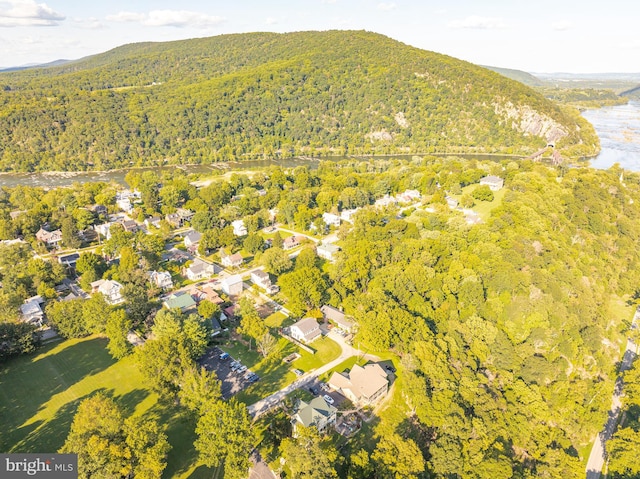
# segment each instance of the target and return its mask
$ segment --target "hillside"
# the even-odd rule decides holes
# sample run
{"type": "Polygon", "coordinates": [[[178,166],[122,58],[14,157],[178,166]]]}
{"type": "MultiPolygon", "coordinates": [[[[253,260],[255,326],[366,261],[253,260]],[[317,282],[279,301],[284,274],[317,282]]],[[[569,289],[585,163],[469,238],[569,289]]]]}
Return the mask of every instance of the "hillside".
{"type": "Polygon", "coordinates": [[[381,35],[360,31],[238,34],[174,42],[125,45],[105,53],[55,67],[0,74],[0,171],[113,169],[122,166],[168,163],[200,163],[267,156],[310,154],[369,154],[427,152],[472,152],[529,154],[551,140],[569,156],[593,153],[599,146],[593,129],[573,110],[561,108],[527,87],[488,70],[447,56],[410,47],[381,35]]]}
{"type": "Polygon", "coordinates": [[[545,86],[545,82],[537,77],[527,72],[520,70],[510,69],[498,67],[488,66],[483,67],[500,74],[506,77],[532,87],[540,87],[545,86]]]}

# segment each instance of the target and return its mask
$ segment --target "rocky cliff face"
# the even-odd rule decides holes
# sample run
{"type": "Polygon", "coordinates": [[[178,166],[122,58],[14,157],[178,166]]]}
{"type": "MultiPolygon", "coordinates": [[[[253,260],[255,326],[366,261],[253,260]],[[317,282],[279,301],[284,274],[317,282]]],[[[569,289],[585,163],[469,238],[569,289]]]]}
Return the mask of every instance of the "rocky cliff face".
{"type": "Polygon", "coordinates": [[[544,138],[548,142],[556,142],[564,137],[568,134],[565,128],[560,124],[551,118],[532,109],[526,105],[519,105],[517,106],[510,102],[498,103],[497,101],[494,105],[494,110],[496,114],[504,118],[506,122],[511,122],[511,127],[516,130],[525,134],[544,138]]]}

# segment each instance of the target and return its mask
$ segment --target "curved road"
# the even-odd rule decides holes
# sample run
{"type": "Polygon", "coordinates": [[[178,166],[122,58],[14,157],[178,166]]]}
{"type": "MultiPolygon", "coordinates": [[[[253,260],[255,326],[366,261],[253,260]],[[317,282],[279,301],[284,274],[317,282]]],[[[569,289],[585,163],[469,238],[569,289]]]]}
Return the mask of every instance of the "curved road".
{"type": "MultiPolygon", "coordinates": [[[[632,363],[637,354],[637,345],[629,338],[620,368],[620,373],[616,381],[613,395],[611,408],[608,415],[608,419],[603,430],[597,435],[592,448],[586,468],[586,479],[600,479],[603,467],[606,460],[606,453],[605,448],[606,442],[611,438],[615,431],[622,405],[621,399],[623,392],[623,386],[622,373],[631,368],[632,363]]],[[[640,316],[640,310],[637,310],[632,321],[631,330],[634,330],[637,326],[637,321],[640,316]]]]}
{"type": "Polygon", "coordinates": [[[319,376],[333,368],[347,359],[354,356],[365,355],[362,351],[354,348],[345,341],[343,337],[339,335],[332,330],[328,333],[328,337],[338,343],[341,347],[342,351],[339,357],[319,368],[305,374],[292,383],[275,393],[247,407],[250,415],[256,418],[265,413],[277,405],[287,395],[296,389],[303,387],[311,382],[319,376]]]}

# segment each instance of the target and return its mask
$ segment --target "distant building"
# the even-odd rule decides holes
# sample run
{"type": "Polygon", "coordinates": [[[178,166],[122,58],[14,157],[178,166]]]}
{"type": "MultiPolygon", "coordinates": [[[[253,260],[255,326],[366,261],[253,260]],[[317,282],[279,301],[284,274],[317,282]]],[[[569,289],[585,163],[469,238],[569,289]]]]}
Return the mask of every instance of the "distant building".
{"type": "Polygon", "coordinates": [[[480,185],[487,185],[493,191],[498,191],[503,188],[504,184],[504,180],[501,178],[493,175],[489,175],[480,179],[480,185]]]}
{"type": "Polygon", "coordinates": [[[453,209],[457,208],[458,204],[458,202],[455,198],[448,196],[446,196],[445,199],[449,208],[452,209],[453,209]]]}
{"type": "Polygon", "coordinates": [[[336,253],[340,251],[340,247],[330,243],[316,245],[316,252],[319,257],[326,259],[329,261],[334,261],[336,253]]]}
{"type": "Polygon", "coordinates": [[[122,219],[120,223],[125,231],[131,233],[136,233],[138,230],[138,224],[133,220],[122,219]]]}
{"type": "Polygon", "coordinates": [[[334,372],[331,377],[328,384],[331,388],[339,392],[349,399],[355,404],[364,405],[372,404],[388,393],[388,383],[387,374],[379,364],[372,364],[368,364],[363,367],[355,364],[348,373],[340,373],[334,372]]]}
{"type": "Polygon", "coordinates": [[[270,278],[269,274],[261,270],[256,270],[251,272],[251,281],[255,284],[266,290],[268,294],[273,294],[277,293],[280,289],[277,285],[273,285],[270,278]]]}
{"type": "Polygon", "coordinates": [[[91,283],[92,293],[101,293],[105,298],[108,303],[112,305],[118,304],[124,302],[124,298],[121,293],[122,285],[116,281],[110,280],[106,280],[102,279],[91,283]]]}
{"type": "Polygon", "coordinates": [[[181,264],[189,260],[191,256],[185,252],[177,248],[173,248],[164,252],[161,257],[161,261],[169,261],[181,264]]]}
{"type": "Polygon", "coordinates": [[[352,332],[354,325],[353,321],[347,319],[344,313],[336,308],[332,306],[328,305],[323,305],[320,309],[325,319],[335,324],[338,328],[343,330],[347,332],[352,332]]]}
{"type": "Polygon", "coordinates": [[[133,205],[129,197],[126,198],[116,199],[116,204],[120,210],[126,213],[130,213],[133,209],[133,205]]]}
{"type": "Polygon", "coordinates": [[[398,202],[396,198],[392,197],[387,194],[383,197],[375,201],[374,205],[377,207],[381,207],[382,208],[392,206],[396,206],[398,202]]]}
{"type": "Polygon", "coordinates": [[[114,223],[108,222],[102,224],[98,225],[94,225],[94,229],[96,232],[107,240],[111,238],[110,226],[114,223]]]}
{"type": "Polygon", "coordinates": [[[240,275],[234,275],[228,277],[221,281],[221,287],[223,292],[230,296],[234,296],[238,295],[242,292],[243,288],[243,283],[242,279],[240,275]]]}
{"type": "Polygon", "coordinates": [[[292,325],[289,329],[291,337],[297,340],[305,343],[309,343],[321,336],[321,333],[319,325],[315,318],[304,318],[292,325]]]}
{"type": "Polygon", "coordinates": [[[231,224],[233,228],[233,232],[235,236],[245,236],[249,233],[248,232],[243,220],[236,220],[231,223],[231,224]]]}
{"type": "Polygon", "coordinates": [[[414,202],[421,199],[421,194],[416,190],[406,190],[406,191],[397,195],[396,194],[396,199],[400,202],[405,203],[409,203],[414,202]]]}
{"type": "Polygon", "coordinates": [[[63,255],[59,256],[58,259],[59,263],[69,267],[75,268],[77,260],[79,259],[80,255],[79,253],[70,253],[72,254],[63,255]]]}
{"type": "Polygon", "coordinates": [[[341,219],[340,216],[334,214],[328,213],[324,212],[326,213],[323,213],[322,218],[324,222],[327,226],[330,226],[339,227],[341,223],[341,219]]]}
{"type": "Polygon", "coordinates": [[[321,434],[336,423],[336,418],[337,408],[328,404],[323,397],[319,396],[308,402],[300,401],[298,405],[298,410],[292,419],[293,435],[296,436],[296,427],[300,425],[306,427],[315,426],[321,434]]]}
{"type": "Polygon", "coordinates": [[[154,217],[149,217],[144,220],[144,224],[148,227],[146,228],[151,228],[151,227],[159,229],[161,225],[162,218],[161,218],[157,216],[152,216],[154,217]]]}

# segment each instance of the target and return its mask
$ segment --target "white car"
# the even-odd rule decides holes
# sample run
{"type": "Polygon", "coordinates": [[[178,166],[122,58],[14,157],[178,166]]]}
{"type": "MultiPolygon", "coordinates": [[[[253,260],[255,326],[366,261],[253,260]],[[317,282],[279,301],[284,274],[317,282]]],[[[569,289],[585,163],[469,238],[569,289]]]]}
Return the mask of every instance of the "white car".
{"type": "Polygon", "coordinates": [[[323,397],[323,398],[327,403],[331,405],[335,402],[333,398],[327,394],[326,393],[323,397]]]}

